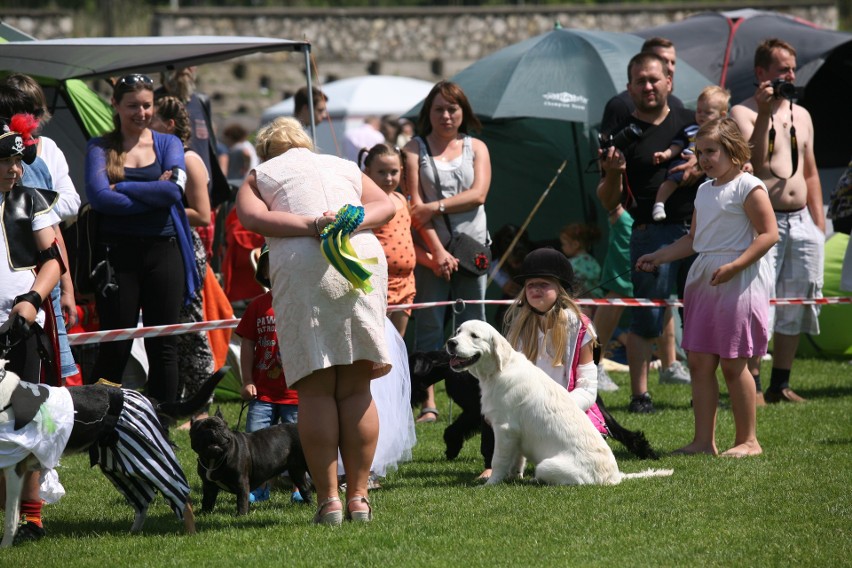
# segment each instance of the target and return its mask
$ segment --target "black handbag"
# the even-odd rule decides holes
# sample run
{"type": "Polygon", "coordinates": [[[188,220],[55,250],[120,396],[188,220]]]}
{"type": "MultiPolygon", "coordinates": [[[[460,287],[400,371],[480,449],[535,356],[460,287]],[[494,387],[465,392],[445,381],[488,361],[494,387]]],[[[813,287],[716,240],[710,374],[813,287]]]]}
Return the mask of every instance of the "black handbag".
{"type": "MultiPolygon", "coordinates": [[[[444,214],[443,217],[451,238],[446,250],[459,260],[459,268],[476,277],[486,274],[491,263],[492,258],[490,246],[479,242],[475,238],[463,233],[457,234],[453,231],[448,215],[444,214]]],[[[429,145],[424,136],[422,139],[425,145],[434,171],[439,192],[441,194],[440,177],[429,145]]]]}
{"type": "Polygon", "coordinates": [[[466,234],[453,234],[447,249],[449,253],[458,259],[459,263],[459,268],[475,276],[480,276],[486,274],[491,262],[491,251],[490,247],[483,244],[466,234]]]}

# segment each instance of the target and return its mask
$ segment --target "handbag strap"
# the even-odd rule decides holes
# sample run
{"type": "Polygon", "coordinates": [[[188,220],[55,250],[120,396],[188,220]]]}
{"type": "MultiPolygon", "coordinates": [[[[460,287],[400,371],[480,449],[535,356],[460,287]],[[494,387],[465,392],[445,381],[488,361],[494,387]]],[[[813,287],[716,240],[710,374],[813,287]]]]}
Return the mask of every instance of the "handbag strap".
{"type": "MultiPolygon", "coordinates": [[[[439,194],[442,195],[442,187],[440,181],[440,176],[429,144],[425,136],[421,136],[420,138],[423,142],[426,148],[426,152],[430,160],[435,177],[435,181],[439,194]]],[[[451,239],[454,234],[446,212],[442,216],[449,232],[451,239]]]]}

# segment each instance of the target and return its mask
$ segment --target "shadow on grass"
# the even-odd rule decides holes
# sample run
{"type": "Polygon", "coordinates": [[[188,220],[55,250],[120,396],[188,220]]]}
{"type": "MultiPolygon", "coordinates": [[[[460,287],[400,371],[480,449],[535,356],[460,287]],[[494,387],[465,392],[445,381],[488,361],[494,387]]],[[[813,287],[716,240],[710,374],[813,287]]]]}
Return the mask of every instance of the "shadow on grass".
{"type": "Polygon", "coordinates": [[[803,385],[800,387],[797,383],[794,376],[792,386],[795,392],[807,400],[830,399],[852,396],[852,384],[848,385],[834,385],[817,388],[809,388],[803,385]]]}

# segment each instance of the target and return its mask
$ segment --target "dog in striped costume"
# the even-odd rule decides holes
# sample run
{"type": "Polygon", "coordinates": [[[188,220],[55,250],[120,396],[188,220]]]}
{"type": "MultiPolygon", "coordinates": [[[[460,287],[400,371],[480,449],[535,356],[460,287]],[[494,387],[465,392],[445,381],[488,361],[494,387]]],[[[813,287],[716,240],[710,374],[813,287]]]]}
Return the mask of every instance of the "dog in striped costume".
{"type": "MultiPolygon", "coordinates": [[[[190,416],[204,406],[228,368],[221,369],[209,378],[193,398],[183,403],[157,403],[130,389],[123,389],[116,385],[100,384],[63,388],[21,382],[17,375],[2,368],[5,361],[0,360],[0,466],[6,479],[6,504],[4,534],[0,547],[11,546],[17,528],[23,479],[26,471],[43,470],[49,478],[61,455],[89,450],[91,465],[98,464],[104,474],[123,495],[136,512],[131,532],[141,532],[150,502],[157,492],[161,492],[190,535],[195,532],[194,517],[189,497],[190,487],[168,440],[167,427],[172,421],[190,416]]],[[[59,485],[59,496],[64,492],[59,485]]]]}

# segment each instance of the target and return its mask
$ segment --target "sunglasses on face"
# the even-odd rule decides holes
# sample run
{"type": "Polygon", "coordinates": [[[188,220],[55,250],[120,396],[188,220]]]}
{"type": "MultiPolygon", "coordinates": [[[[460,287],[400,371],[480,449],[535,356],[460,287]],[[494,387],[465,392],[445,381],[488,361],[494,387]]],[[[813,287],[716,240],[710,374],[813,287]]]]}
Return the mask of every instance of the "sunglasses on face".
{"type": "Polygon", "coordinates": [[[151,78],[142,74],[131,74],[120,78],[116,83],[116,87],[123,86],[132,88],[141,83],[147,87],[153,87],[153,82],[151,78]]]}

